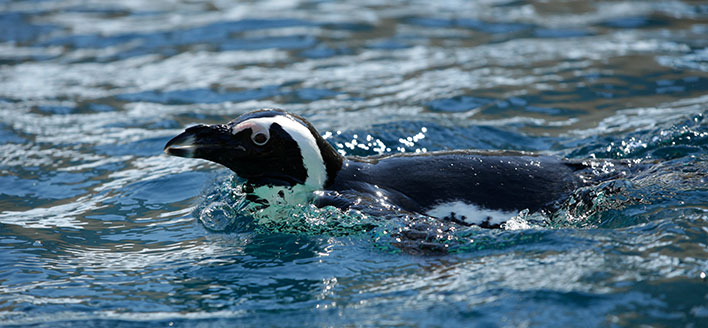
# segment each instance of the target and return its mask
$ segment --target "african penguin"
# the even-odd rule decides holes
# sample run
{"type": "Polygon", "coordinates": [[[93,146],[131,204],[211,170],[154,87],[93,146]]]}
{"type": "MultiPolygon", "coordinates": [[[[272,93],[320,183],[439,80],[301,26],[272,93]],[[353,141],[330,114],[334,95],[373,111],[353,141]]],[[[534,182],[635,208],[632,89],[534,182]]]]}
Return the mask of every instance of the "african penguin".
{"type": "Polygon", "coordinates": [[[249,199],[271,206],[292,203],[314,202],[319,207],[330,205],[345,209],[357,203],[361,198],[372,199],[402,210],[454,221],[462,224],[495,227],[527,208],[531,212],[542,210],[565,198],[575,189],[588,183],[581,173],[587,165],[554,157],[520,152],[488,151],[446,151],[417,154],[402,154],[366,157],[343,157],[322,137],[310,123],[300,116],[279,109],[263,109],[242,115],[229,123],[216,125],[199,125],[190,127],[167,143],[164,150],[169,155],[204,159],[224,165],[246,181],[245,186],[249,199]]]}

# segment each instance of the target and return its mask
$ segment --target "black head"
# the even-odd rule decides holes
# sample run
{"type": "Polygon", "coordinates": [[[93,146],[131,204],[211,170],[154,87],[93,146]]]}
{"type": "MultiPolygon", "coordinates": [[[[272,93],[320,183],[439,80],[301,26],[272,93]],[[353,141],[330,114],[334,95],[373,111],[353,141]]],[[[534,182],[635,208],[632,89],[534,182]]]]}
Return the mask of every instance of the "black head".
{"type": "Polygon", "coordinates": [[[253,185],[279,185],[283,186],[306,185],[318,189],[328,186],[341,168],[343,159],[329,143],[323,139],[311,124],[299,116],[278,109],[265,109],[244,114],[229,123],[216,125],[199,125],[188,128],[182,133],[168,142],[164,149],[167,154],[175,156],[206,159],[224,165],[253,185]]]}

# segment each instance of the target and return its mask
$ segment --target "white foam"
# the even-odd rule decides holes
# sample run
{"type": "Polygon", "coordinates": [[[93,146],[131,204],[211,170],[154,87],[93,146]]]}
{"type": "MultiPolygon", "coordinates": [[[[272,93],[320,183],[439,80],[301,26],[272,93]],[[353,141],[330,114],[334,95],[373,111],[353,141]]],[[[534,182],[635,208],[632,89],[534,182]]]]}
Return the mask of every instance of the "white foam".
{"type": "Polygon", "coordinates": [[[433,217],[442,218],[451,217],[453,213],[455,218],[469,224],[479,225],[485,222],[492,225],[501,224],[519,213],[516,211],[507,211],[493,210],[482,208],[473,204],[469,204],[461,201],[454,201],[439,204],[426,212],[425,214],[433,217]]]}

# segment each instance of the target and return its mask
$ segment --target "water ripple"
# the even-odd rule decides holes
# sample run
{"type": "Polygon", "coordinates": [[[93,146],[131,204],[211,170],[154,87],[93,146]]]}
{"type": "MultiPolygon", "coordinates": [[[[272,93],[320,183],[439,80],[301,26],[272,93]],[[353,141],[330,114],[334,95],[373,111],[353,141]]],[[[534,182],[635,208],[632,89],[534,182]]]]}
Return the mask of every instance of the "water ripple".
{"type": "Polygon", "coordinates": [[[705,121],[708,88],[706,6],[696,1],[635,2],[529,1],[316,1],[68,1],[7,1],[0,3],[0,320],[5,324],[54,327],[95,325],[352,326],[411,325],[487,326],[612,325],[700,326],[705,321],[706,231],[707,130],[705,121]],[[167,140],[193,123],[221,123],[260,107],[279,107],[305,116],[342,154],[359,156],[466,148],[523,150],[593,161],[597,170],[615,173],[606,158],[620,159],[635,166],[635,173],[575,191],[556,213],[519,212],[503,229],[489,231],[393,210],[375,202],[349,212],[305,206],[287,209],[288,221],[275,220],[249,207],[239,189],[239,178],[209,162],[166,157],[161,151],[167,140]]]}

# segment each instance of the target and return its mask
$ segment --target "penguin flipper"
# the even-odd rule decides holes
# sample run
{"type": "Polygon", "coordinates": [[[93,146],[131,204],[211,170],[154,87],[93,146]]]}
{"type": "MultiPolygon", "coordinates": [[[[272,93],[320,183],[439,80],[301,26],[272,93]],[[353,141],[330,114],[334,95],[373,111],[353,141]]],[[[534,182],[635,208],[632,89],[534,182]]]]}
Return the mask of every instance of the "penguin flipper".
{"type": "Polygon", "coordinates": [[[332,206],[344,210],[348,209],[355,204],[351,201],[345,198],[337,192],[326,192],[323,194],[318,196],[314,201],[314,205],[320,208],[327,206],[332,206]]]}

